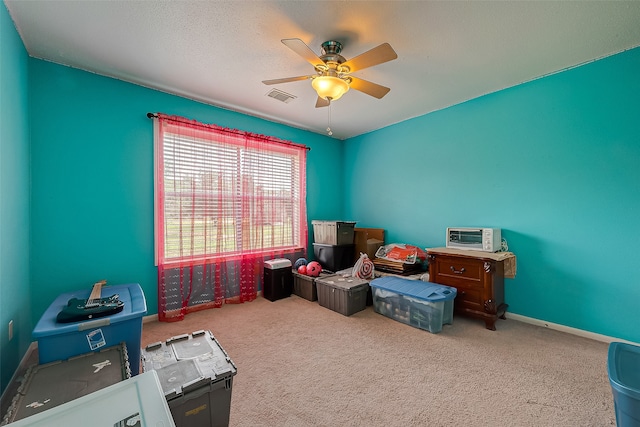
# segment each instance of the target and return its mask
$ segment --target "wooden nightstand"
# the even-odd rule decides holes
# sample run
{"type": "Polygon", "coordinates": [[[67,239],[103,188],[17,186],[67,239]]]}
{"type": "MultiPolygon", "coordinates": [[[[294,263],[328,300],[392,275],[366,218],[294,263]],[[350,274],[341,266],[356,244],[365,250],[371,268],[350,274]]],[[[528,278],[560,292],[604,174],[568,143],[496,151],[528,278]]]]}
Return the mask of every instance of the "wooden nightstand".
{"type": "Polygon", "coordinates": [[[516,257],[511,253],[489,253],[485,252],[444,248],[427,249],[429,268],[429,281],[457,288],[457,293],[454,303],[455,314],[467,314],[484,320],[487,329],[494,330],[497,318],[505,319],[505,313],[508,306],[504,301],[504,293],[505,261],[516,257]]]}

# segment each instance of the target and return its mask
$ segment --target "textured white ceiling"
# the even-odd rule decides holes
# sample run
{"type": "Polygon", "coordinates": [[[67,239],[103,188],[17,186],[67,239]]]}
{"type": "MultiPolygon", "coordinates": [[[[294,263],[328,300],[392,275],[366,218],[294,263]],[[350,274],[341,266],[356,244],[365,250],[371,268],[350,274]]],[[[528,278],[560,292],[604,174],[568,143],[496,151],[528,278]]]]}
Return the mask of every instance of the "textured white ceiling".
{"type": "Polygon", "coordinates": [[[384,42],[390,43],[399,56],[396,60],[357,72],[353,75],[392,88],[381,100],[353,90],[331,105],[332,137],[345,139],[577,65],[640,46],[640,1],[225,1],[108,1],[4,0],[30,56],[101,74],[319,133],[326,133],[328,108],[315,109],[316,96],[308,80],[270,86],[262,85],[262,80],[313,74],[312,66],[280,42],[284,38],[300,38],[319,55],[321,42],[334,39],[344,44],[342,54],[347,60],[384,42]],[[266,96],[273,87],[297,97],[287,104],[266,96]]]}

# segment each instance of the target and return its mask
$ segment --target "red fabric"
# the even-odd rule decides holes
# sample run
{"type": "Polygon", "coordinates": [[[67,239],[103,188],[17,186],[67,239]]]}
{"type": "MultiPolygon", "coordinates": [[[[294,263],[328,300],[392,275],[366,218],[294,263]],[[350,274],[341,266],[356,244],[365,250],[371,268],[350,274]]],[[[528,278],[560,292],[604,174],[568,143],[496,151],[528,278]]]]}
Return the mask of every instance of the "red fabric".
{"type": "Polygon", "coordinates": [[[155,147],[156,259],[158,267],[158,319],[165,321],[181,320],[187,313],[220,306],[224,303],[240,303],[254,300],[261,286],[264,260],[285,257],[293,260],[306,254],[308,237],[306,211],[306,146],[269,137],[198,122],[178,117],[158,114],[155,147]],[[293,181],[301,183],[291,189],[277,185],[291,185],[293,181]],[[212,155],[211,146],[218,147],[212,155]]]}

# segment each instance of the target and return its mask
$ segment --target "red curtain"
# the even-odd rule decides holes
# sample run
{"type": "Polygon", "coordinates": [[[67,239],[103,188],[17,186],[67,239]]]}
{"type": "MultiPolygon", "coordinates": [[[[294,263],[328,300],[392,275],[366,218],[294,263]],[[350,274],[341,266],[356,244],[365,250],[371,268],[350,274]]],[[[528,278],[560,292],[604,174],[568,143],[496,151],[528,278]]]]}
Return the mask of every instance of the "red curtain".
{"type": "Polygon", "coordinates": [[[224,303],[239,303],[254,300],[261,288],[264,260],[284,257],[293,260],[306,255],[307,246],[306,189],[306,146],[274,138],[197,122],[180,117],[158,114],[155,120],[155,225],[156,260],[158,267],[158,314],[161,321],[178,321],[190,312],[220,306],[224,303]]]}

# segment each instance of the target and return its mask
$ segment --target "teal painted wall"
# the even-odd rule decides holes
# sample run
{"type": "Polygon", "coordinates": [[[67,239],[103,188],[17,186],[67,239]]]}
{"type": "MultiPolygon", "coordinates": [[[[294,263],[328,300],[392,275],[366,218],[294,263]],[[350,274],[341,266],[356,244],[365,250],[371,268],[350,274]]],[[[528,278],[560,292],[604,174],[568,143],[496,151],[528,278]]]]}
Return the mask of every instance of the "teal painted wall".
{"type": "Polygon", "coordinates": [[[30,312],[29,273],[29,178],[28,71],[28,56],[3,2],[0,7],[0,222],[0,394],[4,391],[19,363],[31,342],[31,334],[32,326],[30,312]],[[13,320],[13,338],[9,340],[9,323],[13,320]]]}
{"type": "Polygon", "coordinates": [[[55,297],[61,293],[91,286],[95,281],[104,278],[110,283],[140,283],[145,293],[149,314],[157,313],[157,271],[154,265],[153,216],[153,125],[146,112],[161,112],[178,115],[205,122],[291,140],[309,146],[307,171],[309,224],[316,217],[339,217],[342,210],[341,197],[317,197],[327,189],[342,188],[341,164],[336,169],[324,167],[341,157],[341,143],[327,137],[207,105],[121,81],[31,58],[30,63],[32,178],[32,257],[33,319],[37,320],[55,297]]]}
{"type": "Polygon", "coordinates": [[[157,111],[296,141],[310,146],[307,174],[309,219],[357,219],[359,227],[385,227],[389,242],[406,242],[426,247],[443,246],[446,226],[484,225],[501,227],[518,259],[518,277],[507,281],[507,301],[512,312],[585,330],[639,342],[637,303],[640,299],[640,258],[633,242],[640,236],[640,167],[640,104],[640,49],[633,50],[339,143],[326,137],[119,81],[28,57],[4,5],[0,9],[0,97],[0,330],[2,391],[30,344],[33,325],[57,294],[87,286],[104,277],[111,283],[139,282],[146,293],[149,313],[157,313],[156,269],[153,263],[153,206],[152,123],[144,114],[157,111]],[[8,341],[7,322],[14,319],[15,339],[8,341]]]}
{"type": "Polygon", "coordinates": [[[637,247],[640,231],[640,47],[616,55],[376,131],[345,141],[344,158],[356,160],[345,165],[345,217],[356,219],[361,226],[386,228],[389,242],[404,242],[426,247],[444,246],[446,226],[500,226],[511,250],[517,255],[518,269],[516,279],[506,279],[506,296],[509,312],[640,343],[640,252],[637,247]]]}

